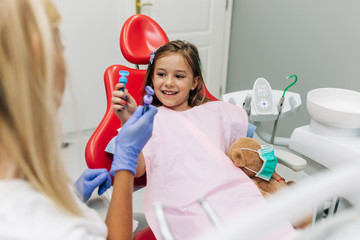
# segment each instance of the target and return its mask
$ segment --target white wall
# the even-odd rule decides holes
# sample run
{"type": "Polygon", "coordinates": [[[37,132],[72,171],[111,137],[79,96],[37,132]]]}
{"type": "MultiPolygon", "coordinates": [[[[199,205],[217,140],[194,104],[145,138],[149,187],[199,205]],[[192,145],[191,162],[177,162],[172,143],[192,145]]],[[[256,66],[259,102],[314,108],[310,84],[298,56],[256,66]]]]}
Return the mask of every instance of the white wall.
{"type": "Polygon", "coordinates": [[[63,43],[65,47],[65,55],[68,68],[68,79],[69,83],[64,96],[61,114],[63,125],[62,132],[67,133],[80,130],[93,129],[99,124],[106,110],[106,98],[103,77],[104,72],[107,67],[114,64],[121,64],[128,65],[122,56],[119,45],[120,30],[124,22],[134,11],[135,1],[117,0],[54,0],[62,16],[62,22],[60,26],[62,35],[63,43]]]}
{"type": "MultiPolygon", "coordinates": [[[[274,89],[284,89],[289,83],[285,77],[291,74],[298,74],[298,83],[289,90],[301,93],[303,102],[306,103],[306,93],[313,88],[324,87],[339,87],[360,91],[359,72],[360,60],[360,14],[360,0],[279,0],[275,1],[261,0],[234,0],[227,85],[226,92],[230,92],[252,88],[254,80],[261,76],[269,80],[274,89]]],[[[134,11],[134,1],[120,0],[54,0],[63,18],[61,28],[68,68],[68,77],[71,87],[67,89],[61,111],[64,125],[62,129],[64,133],[95,128],[101,120],[106,108],[106,101],[103,80],[103,74],[106,68],[113,64],[122,64],[130,66],[123,58],[119,48],[119,34],[123,23],[134,11]]],[[[295,127],[307,124],[310,119],[304,103],[300,112],[293,117],[280,120],[278,130],[281,136],[289,136],[295,127]]]]}
{"type": "MultiPolygon", "coordinates": [[[[255,79],[262,76],[268,80],[274,89],[284,89],[290,82],[285,77],[291,74],[297,74],[298,82],[289,90],[302,94],[303,108],[293,117],[279,121],[278,132],[280,136],[289,136],[295,127],[309,124],[310,118],[306,110],[306,95],[309,90],[321,87],[337,87],[360,91],[360,0],[278,0],[274,1],[264,0],[234,0],[227,87],[227,92],[251,89],[255,79]]],[[[273,125],[269,123],[268,128],[273,125]]]]}

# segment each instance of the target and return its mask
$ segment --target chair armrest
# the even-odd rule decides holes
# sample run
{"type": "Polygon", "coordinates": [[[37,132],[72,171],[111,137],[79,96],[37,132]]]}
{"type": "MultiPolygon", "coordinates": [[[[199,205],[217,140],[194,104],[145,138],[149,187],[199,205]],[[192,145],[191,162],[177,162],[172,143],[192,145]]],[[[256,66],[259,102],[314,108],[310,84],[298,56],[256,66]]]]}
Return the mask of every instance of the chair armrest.
{"type": "Polygon", "coordinates": [[[286,166],[295,171],[299,171],[303,170],[306,166],[307,165],[307,161],[304,159],[290,152],[284,150],[276,149],[274,151],[275,155],[278,160],[278,162],[286,166]]]}

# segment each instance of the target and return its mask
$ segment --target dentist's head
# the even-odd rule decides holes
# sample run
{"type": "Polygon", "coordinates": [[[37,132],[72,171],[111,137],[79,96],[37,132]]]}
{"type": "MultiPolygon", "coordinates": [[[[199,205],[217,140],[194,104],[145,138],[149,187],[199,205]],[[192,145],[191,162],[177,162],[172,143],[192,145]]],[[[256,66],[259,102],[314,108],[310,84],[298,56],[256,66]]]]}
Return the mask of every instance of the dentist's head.
{"type": "Polygon", "coordinates": [[[46,194],[63,208],[74,214],[79,214],[78,210],[67,187],[68,180],[59,157],[59,145],[56,141],[57,137],[57,110],[60,104],[65,84],[65,67],[58,27],[61,18],[51,0],[0,0],[0,7],[0,179],[9,178],[17,178],[26,179],[40,191],[46,194]]]}

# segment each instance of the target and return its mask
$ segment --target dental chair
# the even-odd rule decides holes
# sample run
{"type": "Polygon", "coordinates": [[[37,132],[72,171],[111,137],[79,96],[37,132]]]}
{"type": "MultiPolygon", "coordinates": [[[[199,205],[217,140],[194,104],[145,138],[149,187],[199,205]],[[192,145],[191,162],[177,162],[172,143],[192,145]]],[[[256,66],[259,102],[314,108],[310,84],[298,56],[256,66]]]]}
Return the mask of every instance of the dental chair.
{"type": "MultiPolygon", "coordinates": [[[[112,65],[105,70],[104,76],[104,80],[107,102],[107,106],[105,114],[98,127],[97,127],[86,145],[85,154],[86,163],[89,168],[105,168],[110,170],[113,157],[112,154],[105,152],[105,149],[110,140],[117,135],[117,130],[121,125],[120,121],[113,112],[111,99],[112,93],[115,89],[115,85],[119,82],[119,71],[124,70],[129,72],[128,80],[126,84],[126,88],[136,101],[138,105],[142,102],[142,90],[144,83],[146,71],[139,69],[139,65],[144,65],[149,63],[150,55],[157,48],[170,41],[163,29],[152,19],[146,15],[136,14],[127,19],[122,28],[120,36],[120,49],[125,59],[129,62],[136,65],[136,69],[131,68],[121,65],[112,65]]],[[[145,228],[138,233],[134,239],[139,240],[149,240],[156,239],[149,228],[145,228]]],[[[142,177],[134,179],[134,188],[140,188],[146,186],[146,172],[142,177]]],[[[218,100],[210,94],[205,88],[206,96],[213,100],[218,100]]]]}

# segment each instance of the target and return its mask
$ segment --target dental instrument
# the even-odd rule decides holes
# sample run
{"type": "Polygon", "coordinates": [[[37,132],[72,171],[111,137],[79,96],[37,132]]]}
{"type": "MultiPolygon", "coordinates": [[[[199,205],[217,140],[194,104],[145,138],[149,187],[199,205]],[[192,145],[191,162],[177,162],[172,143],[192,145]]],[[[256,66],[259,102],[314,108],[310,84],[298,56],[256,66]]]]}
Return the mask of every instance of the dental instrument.
{"type": "Polygon", "coordinates": [[[129,76],[129,72],[124,70],[120,70],[119,73],[120,75],[119,82],[123,84],[124,85],[120,90],[124,92],[126,83],[127,83],[127,76],[129,76]]]}
{"type": "Polygon", "coordinates": [[[143,97],[144,105],[144,106],[142,114],[143,114],[149,109],[149,105],[152,103],[153,99],[154,91],[150,86],[146,86],[145,89],[145,91],[148,93],[143,97]]]}
{"type": "MultiPolygon", "coordinates": [[[[281,98],[280,98],[279,102],[277,106],[278,114],[276,119],[274,123],[272,134],[270,142],[270,144],[273,144],[274,142],[275,135],[277,128],[279,118],[281,113],[286,91],[297,82],[297,77],[295,74],[287,77],[287,79],[293,78],[294,77],[295,79],[290,85],[286,87],[281,98]]],[[[290,103],[291,105],[291,102],[290,103]]]]}
{"type": "Polygon", "coordinates": [[[248,116],[250,115],[251,105],[251,101],[252,97],[251,94],[247,94],[249,95],[246,95],[245,101],[243,103],[243,108],[246,112],[248,116]]]}

